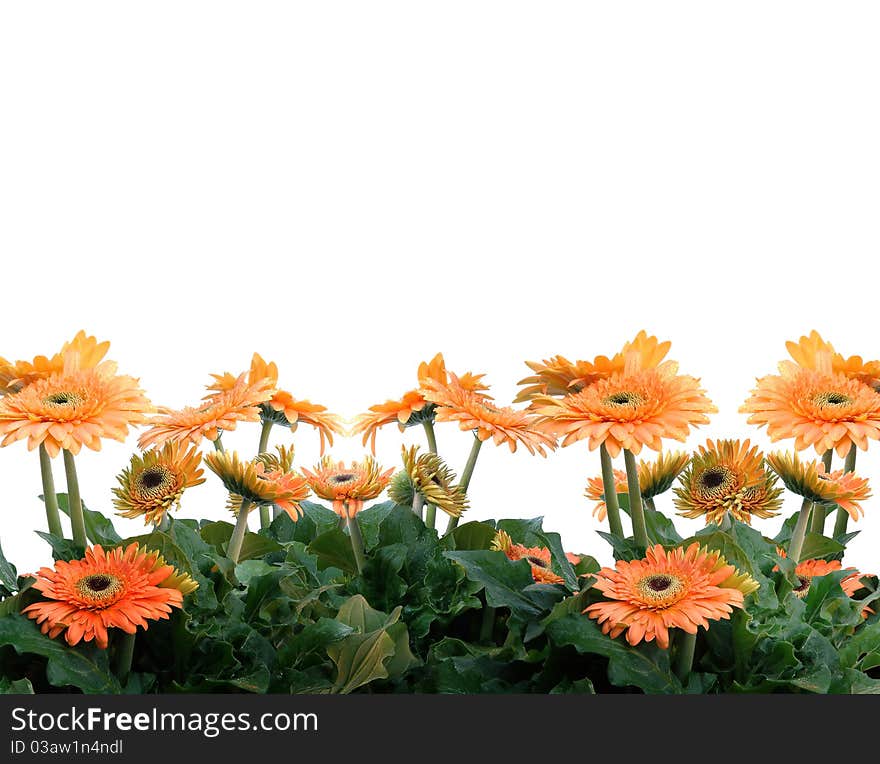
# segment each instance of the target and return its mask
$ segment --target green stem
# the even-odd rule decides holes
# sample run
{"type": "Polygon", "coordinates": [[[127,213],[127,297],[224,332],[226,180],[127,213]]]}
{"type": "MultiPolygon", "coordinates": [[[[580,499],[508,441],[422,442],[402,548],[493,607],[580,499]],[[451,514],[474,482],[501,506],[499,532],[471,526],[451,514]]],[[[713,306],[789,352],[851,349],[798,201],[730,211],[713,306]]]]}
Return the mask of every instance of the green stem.
{"type": "Polygon", "coordinates": [[[63,455],[68,491],[68,507],[72,530],[72,537],[75,544],[85,547],[89,544],[86,535],[84,518],[77,473],[73,454],[65,449],[63,455]]]}
{"type": "Polygon", "coordinates": [[[640,546],[645,548],[649,546],[645,517],[643,510],[638,471],[638,467],[635,456],[630,450],[624,448],[624,455],[627,477],[629,503],[635,541],[640,546]]]}
{"type": "Polygon", "coordinates": [[[496,613],[496,608],[489,606],[487,603],[483,608],[481,625],[479,639],[479,644],[487,644],[491,643],[493,635],[496,613]]]}
{"type": "Polygon", "coordinates": [[[621,519],[612,461],[604,442],[600,446],[600,455],[604,497],[610,533],[623,538],[624,534],[621,519]]]}
{"type": "Polygon", "coordinates": [[[364,543],[360,528],[356,517],[347,517],[347,525],[349,532],[352,549],[354,554],[357,568],[359,574],[363,573],[365,562],[364,543]]]}
{"type": "Polygon", "coordinates": [[[732,522],[731,517],[729,512],[725,511],[722,518],[721,522],[719,525],[719,530],[724,531],[730,531],[732,527],[732,522]]]}
{"type": "Polygon", "coordinates": [[[674,668],[676,675],[683,685],[686,685],[692,669],[696,643],[697,634],[692,634],[679,630],[677,640],[677,649],[674,668]]]}
{"type": "Polygon", "coordinates": [[[425,519],[425,523],[428,528],[434,529],[436,525],[436,515],[437,507],[433,504],[428,504],[426,510],[425,519]]]}
{"type": "Polygon", "coordinates": [[[221,438],[222,436],[218,435],[218,436],[213,442],[214,447],[216,451],[220,452],[224,452],[224,447],[221,438]]]}
{"type": "Polygon", "coordinates": [[[129,634],[121,631],[121,637],[118,642],[116,658],[116,673],[121,685],[125,686],[127,680],[131,670],[132,663],[136,638],[136,633],[129,634]]]}
{"type": "Polygon", "coordinates": [[[165,511],[159,521],[155,523],[153,529],[157,532],[166,532],[170,530],[171,524],[171,519],[169,515],[165,511]]]}
{"type": "Polygon", "coordinates": [[[272,420],[265,420],[262,425],[257,455],[267,452],[270,433],[273,425],[272,420]]]}
{"type": "Polygon", "coordinates": [[[261,505],[259,509],[260,517],[260,525],[261,529],[265,529],[271,524],[270,505],[261,505]]]}
{"type": "MultiPolygon", "coordinates": [[[[462,474],[459,484],[464,491],[467,492],[479,454],[483,442],[474,434],[474,441],[462,474]]],[[[447,526],[446,534],[457,528],[460,517],[450,516],[447,526]]]]}
{"type": "Polygon", "coordinates": [[[245,535],[248,529],[248,517],[251,504],[249,500],[243,499],[239,509],[237,519],[229,543],[227,551],[227,557],[231,559],[234,563],[238,563],[245,535]]]}
{"type": "Polygon", "coordinates": [[[434,454],[438,454],[437,445],[433,422],[429,420],[422,421],[428,443],[429,451],[434,454]]]}
{"type": "Polygon", "coordinates": [[[414,491],[412,505],[413,512],[417,517],[422,518],[422,512],[424,504],[424,497],[418,491],[414,491]]]}
{"type": "MultiPolygon", "coordinates": [[[[802,505],[789,545],[787,556],[790,559],[796,564],[800,561],[800,557],[803,547],[808,521],[812,506],[812,502],[805,498],[802,503],[802,505]]],[[[817,511],[822,511],[820,506],[817,511]]]]}
{"type": "MultiPolygon", "coordinates": [[[[824,505],[814,505],[810,526],[810,531],[816,533],[824,535],[824,531],[827,513],[824,505]]],[[[827,449],[822,456],[822,463],[826,472],[830,472],[833,456],[833,449],[827,449]]]]}
{"type": "Polygon", "coordinates": [[[645,507],[652,511],[656,512],[656,508],[655,506],[653,497],[643,499],[645,507]]]}
{"type": "Polygon", "coordinates": [[[61,522],[57,497],[52,469],[51,460],[43,443],[39,447],[39,452],[41,475],[48,529],[50,534],[63,538],[64,534],[61,522]]]}
{"type": "MultiPolygon", "coordinates": [[[[842,508],[838,506],[833,532],[833,537],[835,538],[846,533],[849,516],[847,512],[842,508]]],[[[845,459],[844,472],[855,472],[856,458],[857,453],[855,444],[852,444],[850,450],[845,459]]]]}

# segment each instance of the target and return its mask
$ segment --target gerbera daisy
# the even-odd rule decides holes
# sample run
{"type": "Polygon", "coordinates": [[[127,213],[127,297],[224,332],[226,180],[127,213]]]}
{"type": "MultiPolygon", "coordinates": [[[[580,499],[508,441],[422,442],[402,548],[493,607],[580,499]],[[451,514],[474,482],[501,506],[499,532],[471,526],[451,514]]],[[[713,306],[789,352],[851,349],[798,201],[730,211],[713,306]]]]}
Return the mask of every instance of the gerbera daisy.
{"type": "MultiPolygon", "coordinates": [[[[794,572],[799,584],[793,588],[793,592],[798,598],[802,599],[806,597],[810,589],[813,578],[824,576],[842,569],[842,563],[838,560],[827,561],[819,559],[811,559],[798,562],[794,572]]],[[[863,587],[862,576],[855,568],[846,568],[853,572],[840,581],[843,591],[852,598],[856,591],[863,587]]],[[[787,552],[778,546],[776,552],[781,558],[787,558],[787,552]]],[[[777,572],[780,566],[776,565],[772,569],[777,572]]],[[[863,612],[863,616],[872,611],[866,607],[867,612],[863,612]]]]}
{"type": "Polygon", "coordinates": [[[17,392],[23,387],[39,379],[44,379],[54,374],[66,371],[81,370],[98,367],[109,349],[110,343],[106,341],[99,343],[95,337],[88,336],[81,330],[71,341],[64,343],[60,352],[49,358],[45,356],[37,356],[31,361],[22,361],[10,362],[0,356],[0,396],[17,392]]]}
{"type": "Polygon", "coordinates": [[[720,523],[728,512],[739,521],[750,524],[752,516],[769,519],[781,508],[783,488],[776,487],[776,475],[764,469],[763,455],[756,446],[750,447],[749,441],[725,440],[715,442],[710,439],[694,455],[689,466],[680,477],[680,486],[674,489],[674,503],[680,515],[690,519],[704,516],[707,523],[720,523]]]}
{"type": "Polygon", "coordinates": [[[880,381],[880,361],[864,361],[861,356],[853,356],[846,358],[835,350],[832,344],[824,340],[814,329],[809,336],[802,336],[797,343],[790,341],[786,342],[786,346],[792,358],[799,366],[826,374],[842,374],[849,378],[857,380],[872,387],[876,390],[880,381]]]}
{"type": "Polygon", "coordinates": [[[428,362],[421,362],[417,371],[418,382],[423,392],[425,388],[432,390],[439,386],[445,386],[454,378],[456,384],[462,388],[469,391],[482,394],[486,397],[485,392],[490,388],[481,381],[485,375],[468,372],[460,376],[456,376],[447,370],[442,354],[438,353],[428,362]]]}
{"type": "Polygon", "coordinates": [[[356,417],[350,431],[352,436],[362,434],[362,443],[365,447],[369,441],[371,452],[375,454],[376,435],[379,429],[389,424],[396,423],[401,433],[406,427],[421,423],[421,418],[417,415],[424,410],[426,406],[430,407],[432,417],[434,406],[428,403],[419,391],[413,390],[407,392],[398,400],[389,400],[383,403],[370,406],[367,412],[356,417]]]}
{"type": "Polygon", "coordinates": [[[181,589],[174,586],[161,586],[170,578],[179,576],[172,566],[159,564],[160,558],[157,552],[141,551],[137,542],[125,548],[119,547],[105,552],[100,545],[87,548],[83,560],[57,561],[53,568],[41,568],[32,587],[40,592],[49,600],[31,604],[22,611],[40,624],[42,632],[54,638],[63,632],[67,642],[71,645],[94,640],[99,648],[108,648],[108,628],[118,628],[129,634],[134,634],[139,626],[146,629],[150,620],[167,619],[173,607],[182,607],[183,595],[181,589]]]}
{"type": "Polygon", "coordinates": [[[779,477],[790,491],[814,503],[827,504],[836,504],[846,511],[853,520],[858,520],[859,516],[865,514],[860,502],[870,498],[871,494],[868,478],[859,477],[854,473],[841,470],[826,472],[823,464],[818,461],[802,462],[796,453],[775,452],[768,455],[766,459],[768,465],[779,477]]]}
{"type": "Polygon", "coordinates": [[[383,471],[373,456],[366,456],[361,462],[353,461],[348,466],[342,461],[337,462],[327,455],[314,468],[314,472],[307,469],[302,470],[310,486],[317,496],[333,502],[333,510],[342,517],[353,518],[363,507],[365,501],[376,498],[387,486],[394,470],[383,471]]]}
{"type": "Polygon", "coordinates": [[[181,497],[185,489],[206,482],[200,467],[201,455],[193,445],[187,449],[178,443],[170,442],[160,449],[154,449],[142,454],[133,455],[130,463],[117,478],[120,486],[112,489],[115,496],[113,503],[120,515],[127,518],[144,517],[145,524],[161,522],[166,512],[175,507],[179,507],[181,497]]]}
{"type": "Polygon", "coordinates": [[[790,362],[781,362],[779,375],[770,375],[759,379],[756,387],[740,411],[751,414],[748,420],[749,424],[765,425],[772,441],[789,438],[795,438],[795,449],[800,451],[812,446],[820,455],[832,448],[842,457],[846,455],[853,444],[866,451],[869,440],[880,438],[880,394],[856,379],[849,378],[843,374],[827,374],[800,367],[790,362]]]}
{"type": "Polygon", "coordinates": [[[29,451],[43,444],[50,456],[54,457],[63,449],[76,455],[83,445],[93,450],[100,450],[103,437],[124,441],[129,427],[144,422],[146,413],[153,409],[134,378],[116,374],[116,364],[104,361],[98,367],[55,373],[27,384],[18,392],[0,398],[0,434],[4,435],[2,446],[26,438],[29,451]]]}
{"type": "Polygon", "coordinates": [[[432,453],[418,454],[418,446],[409,448],[403,447],[403,471],[395,475],[388,488],[389,497],[399,504],[411,505],[416,493],[420,495],[426,504],[436,506],[450,516],[459,517],[467,509],[468,501],[466,493],[460,486],[455,484],[455,475],[438,455],[432,453]]]}
{"type": "Polygon", "coordinates": [[[159,415],[152,418],[150,428],[139,437],[139,446],[143,449],[170,441],[199,445],[204,438],[215,442],[224,431],[234,430],[240,421],[256,422],[260,420],[259,405],[269,399],[273,392],[271,387],[264,379],[255,384],[248,383],[246,375],[242,373],[231,388],[212,396],[199,408],[189,407],[179,410],[160,408],[159,415]]]}
{"type": "MultiPolygon", "coordinates": [[[[641,496],[644,500],[649,501],[669,490],[675,480],[688,464],[690,457],[683,451],[673,451],[671,452],[661,452],[656,460],[652,462],[640,460],[638,466],[638,472],[641,496]]],[[[589,479],[584,496],[597,502],[592,514],[603,522],[607,515],[602,476],[600,475],[589,479]]],[[[615,482],[615,491],[619,494],[628,494],[628,484],[626,472],[614,469],[613,473],[615,482]]]]}
{"type": "Polygon", "coordinates": [[[436,421],[456,421],[462,431],[472,430],[479,441],[492,440],[496,445],[507,444],[511,452],[515,452],[520,443],[531,453],[546,456],[546,449],[554,450],[556,446],[555,438],[535,427],[537,421],[533,414],[508,407],[496,407],[484,396],[461,386],[455,374],[449,373],[450,381],[444,385],[426,382],[425,397],[437,406],[436,421]]]}
{"type": "MultiPolygon", "coordinates": [[[[274,462],[263,454],[253,461],[242,461],[236,452],[224,452],[214,451],[204,457],[206,465],[219,477],[230,494],[228,507],[237,516],[244,506],[247,512],[252,506],[275,505],[282,509],[296,522],[303,512],[299,504],[309,496],[308,484],[303,477],[290,471],[287,462],[274,462]]],[[[282,452],[280,459],[287,459],[287,452],[282,452]]]]}
{"type": "Polygon", "coordinates": [[[677,627],[690,634],[696,634],[698,627],[708,628],[710,620],[728,619],[734,608],[743,608],[744,596],[758,589],[758,583],[738,571],[717,552],[707,550],[694,543],[686,549],[678,548],[666,552],[660,544],[648,548],[645,559],[630,561],[618,561],[614,569],[604,568],[598,573],[595,585],[609,600],[590,605],[583,611],[601,624],[603,633],[615,638],[626,631],[626,640],[632,645],[656,639],[658,646],[664,649],[669,648],[669,628],[677,627]]]}
{"type": "MultiPolygon", "coordinates": [[[[305,423],[315,428],[319,432],[321,453],[323,454],[327,443],[333,446],[333,434],[342,434],[344,430],[341,418],[337,415],[330,413],[326,407],[306,400],[297,400],[291,393],[277,388],[278,380],[278,369],[274,362],[267,363],[258,353],[254,353],[247,379],[250,385],[271,388],[271,397],[259,404],[261,420],[265,423],[269,422],[296,430],[299,423],[305,423]]],[[[221,375],[211,374],[216,381],[207,389],[222,392],[233,389],[237,378],[227,372],[221,375]]],[[[207,396],[210,401],[214,396],[207,396]]]]}
{"type": "Polygon", "coordinates": [[[572,362],[559,354],[542,362],[525,362],[536,374],[521,380],[518,384],[529,385],[519,392],[514,402],[529,401],[538,396],[562,397],[581,390],[599,380],[624,371],[629,363],[630,371],[659,367],[671,346],[670,341],[660,343],[658,339],[642,330],[616,354],[610,359],[604,356],[597,356],[592,362],[580,360],[572,362]]]}
{"type": "Polygon", "coordinates": [[[610,455],[615,458],[624,448],[638,455],[643,445],[659,451],[666,436],[684,442],[692,426],[708,423],[708,414],[717,411],[693,377],[676,374],[677,365],[669,361],[660,367],[630,374],[614,374],[560,400],[545,396],[534,398],[534,410],[542,417],[541,428],[563,438],[562,446],[587,438],[591,451],[604,443],[610,455]]]}
{"type": "MultiPolygon", "coordinates": [[[[503,552],[511,561],[525,559],[530,564],[533,579],[536,583],[555,584],[562,584],[564,579],[552,571],[551,564],[552,557],[549,549],[542,547],[527,547],[523,545],[514,543],[508,533],[500,529],[496,534],[491,545],[492,550],[503,552]]],[[[565,554],[568,561],[573,564],[577,564],[581,560],[577,555],[565,554]]]]}

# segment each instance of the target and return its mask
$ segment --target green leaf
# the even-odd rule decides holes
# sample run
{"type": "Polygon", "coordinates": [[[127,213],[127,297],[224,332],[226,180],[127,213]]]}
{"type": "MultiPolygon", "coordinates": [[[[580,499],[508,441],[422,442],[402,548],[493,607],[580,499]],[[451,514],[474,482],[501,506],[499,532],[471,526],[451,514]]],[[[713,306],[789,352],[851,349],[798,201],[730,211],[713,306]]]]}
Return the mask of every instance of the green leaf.
{"type": "Polygon", "coordinates": [[[398,606],[390,615],[370,607],[366,599],[361,595],[354,595],[345,602],[339,609],[337,616],[338,621],[347,625],[361,633],[366,633],[392,625],[399,620],[402,608],[398,606]]]}
{"type": "Polygon", "coordinates": [[[806,534],[800,560],[827,558],[841,553],[846,549],[843,545],[832,539],[824,536],[818,533],[810,532],[806,534]]]}
{"type": "MultiPolygon", "coordinates": [[[[244,560],[261,558],[274,552],[280,551],[284,548],[272,538],[258,533],[246,532],[239,557],[239,562],[244,560]]],[[[224,553],[231,537],[234,526],[229,522],[218,521],[205,524],[200,530],[200,534],[203,540],[224,553]]]]}
{"type": "Polygon", "coordinates": [[[254,578],[267,574],[277,568],[271,565],[262,560],[246,560],[236,565],[235,570],[235,576],[238,581],[247,587],[254,578]]]}
{"type": "Polygon", "coordinates": [[[497,531],[494,525],[486,522],[471,521],[455,528],[453,532],[444,536],[442,543],[443,547],[450,550],[489,550],[497,531]]]}
{"type": "MultiPolygon", "coordinates": [[[[106,548],[117,546],[122,540],[109,519],[100,512],[89,510],[83,503],[83,511],[86,536],[93,544],[99,544],[106,548]]],[[[69,516],[69,499],[67,493],[58,493],[57,497],[60,510],[69,516]]],[[[41,501],[44,496],[40,495],[41,501]]]]}
{"type": "Polygon", "coordinates": [[[369,550],[376,546],[379,542],[380,526],[392,511],[397,506],[395,502],[390,501],[372,505],[358,513],[357,518],[364,540],[365,548],[369,550]]]}
{"type": "Polygon", "coordinates": [[[357,565],[349,536],[338,528],[333,528],[314,539],[307,548],[308,552],[318,557],[320,566],[324,568],[332,566],[352,574],[357,574],[357,565]]]}
{"type": "Polygon", "coordinates": [[[74,543],[72,540],[65,539],[52,534],[40,531],[35,531],[37,535],[46,541],[52,548],[54,559],[68,561],[83,558],[85,553],[85,547],[74,543]]]}
{"type": "Polygon", "coordinates": [[[57,687],[74,686],[88,694],[103,693],[118,693],[122,690],[118,681],[109,669],[107,651],[90,645],[69,647],[61,640],[44,636],[32,620],[22,615],[12,615],[0,618],[0,645],[11,645],[18,654],[36,654],[48,659],[46,676],[49,683],[57,687]]]}
{"type": "Polygon", "coordinates": [[[337,669],[337,674],[334,684],[334,692],[345,694],[374,680],[388,678],[389,674],[384,664],[395,653],[395,641],[385,630],[381,629],[367,634],[354,634],[329,647],[327,652],[337,669]]]}
{"type": "Polygon", "coordinates": [[[550,587],[534,587],[534,582],[528,562],[524,560],[510,561],[501,551],[457,551],[444,552],[444,556],[458,563],[464,568],[468,578],[481,584],[485,588],[488,605],[492,607],[508,607],[513,611],[523,616],[536,616],[543,610],[553,605],[543,592],[550,587]]]}
{"type": "Polygon", "coordinates": [[[355,632],[352,627],[335,619],[321,617],[315,622],[307,625],[301,632],[291,639],[279,650],[278,659],[280,665],[292,665],[301,661],[311,654],[325,652],[329,646],[342,640],[355,632]]]}
{"type": "Polygon", "coordinates": [[[2,546],[0,546],[0,582],[10,594],[18,591],[17,572],[15,566],[8,562],[3,553],[2,546]]]}
{"type": "Polygon", "coordinates": [[[670,668],[668,651],[659,649],[655,645],[643,643],[637,647],[630,646],[622,639],[613,639],[602,633],[594,620],[584,615],[570,613],[560,618],[549,617],[546,622],[546,630],[553,643],[560,646],[570,645],[583,654],[597,654],[609,658],[608,677],[611,683],[618,686],[635,686],[647,693],[657,694],[681,693],[683,688],[670,668]]]}
{"type": "Polygon", "coordinates": [[[15,680],[11,680],[0,675],[0,694],[26,694],[30,695],[34,694],[34,690],[30,680],[26,678],[15,680]]]}

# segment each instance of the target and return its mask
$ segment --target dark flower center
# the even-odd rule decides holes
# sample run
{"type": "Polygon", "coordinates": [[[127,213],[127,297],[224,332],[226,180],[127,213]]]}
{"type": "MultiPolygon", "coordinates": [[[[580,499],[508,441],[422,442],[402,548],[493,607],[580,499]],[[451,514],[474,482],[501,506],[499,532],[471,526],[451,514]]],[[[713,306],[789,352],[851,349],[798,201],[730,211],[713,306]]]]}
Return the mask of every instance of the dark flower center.
{"type": "Polygon", "coordinates": [[[672,583],[672,580],[669,576],[660,575],[654,576],[647,581],[647,586],[654,591],[659,593],[668,590],[672,583]]]}
{"type": "Polygon", "coordinates": [[[810,578],[798,576],[799,585],[793,589],[795,595],[800,598],[804,598],[809,590],[810,586],[810,578]]]}
{"type": "Polygon", "coordinates": [[[108,576],[100,575],[90,576],[86,581],[86,586],[93,591],[100,592],[108,588],[111,584],[111,580],[108,576]]]}
{"type": "Polygon", "coordinates": [[[849,405],[853,400],[852,398],[844,393],[837,391],[831,391],[827,392],[822,392],[815,396],[814,400],[821,406],[832,406],[836,407],[849,405]]]}
{"type": "Polygon", "coordinates": [[[42,400],[42,403],[46,405],[57,406],[68,406],[75,405],[81,402],[82,398],[74,392],[64,391],[51,394],[42,400]]]}
{"type": "Polygon", "coordinates": [[[548,568],[549,564],[542,559],[534,556],[527,556],[526,558],[528,562],[532,565],[543,568],[548,568]]]}
{"type": "Polygon", "coordinates": [[[94,602],[105,602],[113,598],[122,588],[122,582],[117,576],[105,573],[103,574],[92,574],[85,576],[78,581],[75,586],[80,595],[87,600],[94,602]]]}
{"type": "Polygon", "coordinates": [[[723,470],[719,468],[711,468],[703,472],[700,479],[703,486],[710,489],[719,487],[724,482],[725,474],[723,470]]]}
{"type": "Polygon", "coordinates": [[[608,396],[603,401],[606,405],[617,406],[637,406],[641,401],[641,397],[637,394],[633,392],[621,391],[608,396]]]}
{"type": "Polygon", "coordinates": [[[167,474],[165,470],[155,467],[146,470],[140,474],[139,481],[142,488],[149,490],[157,488],[167,482],[167,474]]]}
{"type": "Polygon", "coordinates": [[[335,475],[331,478],[332,482],[339,483],[343,483],[350,482],[354,480],[356,476],[351,473],[342,473],[335,475]]]}

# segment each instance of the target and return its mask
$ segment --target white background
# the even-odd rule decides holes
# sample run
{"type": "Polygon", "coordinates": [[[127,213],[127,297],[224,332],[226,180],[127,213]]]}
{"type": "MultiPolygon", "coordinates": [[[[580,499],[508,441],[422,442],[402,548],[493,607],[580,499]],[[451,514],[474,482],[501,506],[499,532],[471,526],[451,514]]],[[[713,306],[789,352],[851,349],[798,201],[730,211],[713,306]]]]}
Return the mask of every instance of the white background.
{"type": "MultiPolygon", "coordinates": [[[[709,436],[763,438],[737,411],[755,380],[785,356],[784,342],[816,327],[844,353],[880,357],[875,304],[880,116],[877,94],[879,9],[876,3],[751,2],[545,3],[498,2],[114,2],[5,3],[0,10],[0,354],[16,359],[54,351],[80,328],[112,341],[111,357],[141,382],[156,403],[178,406],[198,401],[210,372],[244,370],[254,349],[279,363],[284,388],[350,416],[414,386],[417,363],[442,350],[452,370],[486,371],[498,401],[510,401],[530,359],[609,355],[641,328],[671,341],[683,372],[699,376],[721,412],[688,441],[691,448],[709,436]]],[[[472,483],[473,518],[543,515],[571,549],[610,559],[582,491],[587,477],[598,472],[598,456],[581,443],[543,459],[485,446],[472,483]]],[[[23,572],[51,560],[32,528],[44,528],[37,455],[18,443],[0,450],[0,539],[23,572]]],[[[86,503],[110,511],[110,487],[134,446],[134,437],[78,458],[86,503]]],[[[880,569],[875,550],[880,534],[880,498],[870,503],[848,560],[866,570],[880,569]]],[[[186,494],[182,516],[223,518],[223,491],[211,482],[186,494]]],[[[438,427],[440,450],[460,472],[471,437],[448,424],[438,427]]],[[[388,467],[399,462],[400,437],[393,426],[379,434],[379,456],[388,467]]],[[[317,437],[304,426],[295,436],[301,465],[317,459],[317,437]]],[[[256,424],[226,438],[244,451],[257,448],[256,424]]],[[[858,466],[879,479],[876,444],[858,466]]],[[[348,459],[363,453],[354,439],[333,450],[348,459]]],[[[120,520],[124,532],[140,533],[140,523],[120,520]]],[[[679,529],[692,534],[701,523],[681,520],[679,529]]],[[[780,524],[756,521],[769,536],[780,524]]]]}

